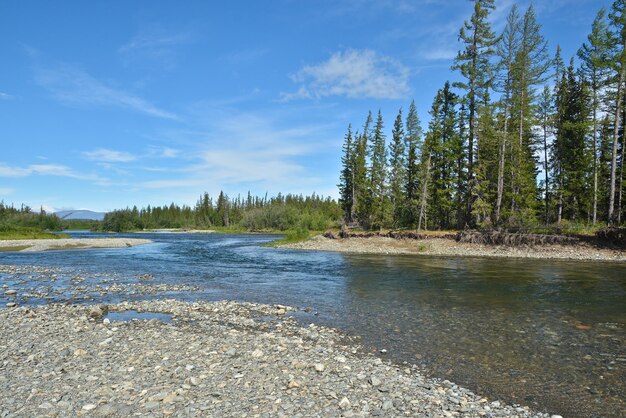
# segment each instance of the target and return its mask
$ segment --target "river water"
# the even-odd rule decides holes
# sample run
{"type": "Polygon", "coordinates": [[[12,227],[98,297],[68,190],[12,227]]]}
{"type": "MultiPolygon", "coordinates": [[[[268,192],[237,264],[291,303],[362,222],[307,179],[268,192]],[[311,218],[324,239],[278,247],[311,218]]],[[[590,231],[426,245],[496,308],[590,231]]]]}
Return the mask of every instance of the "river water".
{"type": "MultiPolygon", "coordinates": [[[[156,233],[140,235],[155,242],[149,245],[120,249],[100,249],[22,253],[0,253],[0,265],[32,265],[56,269],[53,283],[41,275],[0,272],[0,284],[18,290],[18,299],[0,292],[1,305],[11,301],[26,304],[57,302],[89,303],[171,297],[186,300],[214,300],[229,299],[310,308],[308,313],[297,314],[298,320],[337,327],[347,333],[360,336],[366,347],[396,362],[418,364],[426,374],[456,382],[492,399],[521,404],[564,416],[622,416],[626,406],[626,263],[447,257],[363,255],[267,248],[259,246],[276,238],[264,235],[224,235],[156,233]],[[71,297],[77,286],[94,299],[78,302],[71,297]],[[143,282],[158,290],[146,293],[135,290],[143,282]],[[103,291],[103,286],[118,286],[117,291],[103,291]]],[[[103,235],[77,232],[75,236],[93,237],[103,235]]],[[[129,237],[138,235],[105,234],[111,236],[129,237]]]]}

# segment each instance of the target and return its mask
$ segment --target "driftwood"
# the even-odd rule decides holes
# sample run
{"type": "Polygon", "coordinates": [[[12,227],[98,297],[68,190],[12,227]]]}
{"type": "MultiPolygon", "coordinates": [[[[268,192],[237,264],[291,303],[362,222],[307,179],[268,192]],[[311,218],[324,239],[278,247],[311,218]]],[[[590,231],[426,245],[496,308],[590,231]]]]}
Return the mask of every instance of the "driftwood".
{"type": "Polygon", "coordinates": [[[323,236],[330,239],[335,239],[340,238],[344,239],[349,238],[362,238],[385,237],[397,239],[410,239],[419,240],[433,238],[441,238],[452,239],[456,238],[454,234],[436,235],[431,235],[427,233],[420,233],[413,231],[400,231],[378,232],[353,232],[342,226],[342,227],[337,237],[332,231],[326,231],[323,236]]]}
{"type": "Polygon", "coordinates": [[[557,244],[562,245],[571,245],[580,243],[579,238],[565,235],[553,234],[543,234],[516,232],[513,233],[499,230],[487,230],[483,231],[475,230],[465,230],[457,233],[455,238],[457,242],[491,245],[518,246],[532,246],[557,244]]]}

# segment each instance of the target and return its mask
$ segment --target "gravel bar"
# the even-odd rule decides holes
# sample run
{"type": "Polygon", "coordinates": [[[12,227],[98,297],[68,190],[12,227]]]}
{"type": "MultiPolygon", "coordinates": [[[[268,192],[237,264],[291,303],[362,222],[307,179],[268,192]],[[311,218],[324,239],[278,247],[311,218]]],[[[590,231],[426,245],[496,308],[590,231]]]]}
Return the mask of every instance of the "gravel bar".
{"type": "Polygon", "coordinates": [[[92,248],[123,248],[152,243],[149,239],[123,238],[63,238],[59,239],[42,239],[20,240],[0,240],[0,247],[4,251],[10,251],[13,247],[16,251],[27,252],[31,252],[53,250],[81,249],[92,248]]]}
{"type": "Polygon", "coordinates": [[[596,248],[587,244],[569,245],[552,245],[509,247],[505,246],[493,246],[478,244],[462,243],[446,238],[430,238],[417,240],[382,237],[331,239],[319,235],[302,242],[280,245],[283,248],[365,254],[403,254],[445,256],[494,257],[544,259],[583,260],[615,261],[622,262],[626,261],[626,251],[601,248],[596,248]]]}
{"type": "Polygon", "coordinates": [[[205,302],[189,303],[171,300],[120,303],[112,306],[86,305],[54,305],[0,309],[0,417],[69,416],[126,416],[299,417],[352,417],[378,416],[551,417],[520,406],[512,406],[479,396],[446,380],[425,378],[415,366],[393,364],[366,352],[355,338],[343,335],[337,330],[315,325],[303,326],[290,314],[295,310],[289,307],[230,302],[205,302]],[[127,319],[135,315],[140,318],[147,312],[160,312],[160,319],[127,319]],[[127,321],[109,320],[124,313],[127,321]]]}

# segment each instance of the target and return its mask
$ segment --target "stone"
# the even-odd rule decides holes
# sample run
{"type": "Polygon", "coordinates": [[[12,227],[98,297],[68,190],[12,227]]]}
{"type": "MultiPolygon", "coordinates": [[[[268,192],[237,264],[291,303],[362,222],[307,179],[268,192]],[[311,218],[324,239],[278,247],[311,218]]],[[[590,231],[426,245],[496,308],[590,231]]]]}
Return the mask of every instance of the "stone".
{"type": "Polygon", "coordinates": [[[392,400],[385,400],[382,405],[382,410],[386,410],[385,411],[393,408],[394,406],[394,405],[392,400]]]}
{"type": "Polygon", "coordinates": [[[96,405],[94,404],[87,404],[82,406],[82,410],[89,411],[90,411],[96,408],[96,405]]]}
{"type": "Polygon", "coordinates": [[[15,307],[18,305],[14,302],[10,302],[6,304],[6,307],[11,308],[15,307]]]}
{"type": "Polygon", "coordinates": [[[369,382],[372,386],[377,387],[375,386],[380,386],[382,382],[381,381],[378,377],[375,376],[371,376],[369,380],[369,382]]]}
{"type": "Polygon", "coordinates": [[[90,318],[97,319],[101,318],[103,315],[104,314],[102,310],[99,306],[95,306],[91,308],[88,315],[90,318]]]}
{"type": "Polygon", "coordinates": [[[318,363],[317,362],[314,366],[315,370],[320,373],[324,371],[325,369],[325,368],[324,364],[318,363]]]}
{"type": "Polygon", "coordinates": [[[290,389],[299,388],[300,386],[300,385],[297,381],[293,380],[291,380],[288,384],[287,388],[288,387],[290,389]]]}
{"type": "Polygon", "coordinates": [[[12,289],[5,291],[5,295],[14,295],[18,292],[16,290],[12,289]]]}
{"type": "Polygon", "coordinates": [[[345,409],[351,406],[351,404],[348,398],[347,397],[343,397],[339,403],[339,406],[341,409],[345,409]]]}
{"type": "Polygon", "coordinates": [[[264,354],[262,350],[258,349],[255,349],[251,354],[253,358],[259,358],[263,357],[264,354]]]}

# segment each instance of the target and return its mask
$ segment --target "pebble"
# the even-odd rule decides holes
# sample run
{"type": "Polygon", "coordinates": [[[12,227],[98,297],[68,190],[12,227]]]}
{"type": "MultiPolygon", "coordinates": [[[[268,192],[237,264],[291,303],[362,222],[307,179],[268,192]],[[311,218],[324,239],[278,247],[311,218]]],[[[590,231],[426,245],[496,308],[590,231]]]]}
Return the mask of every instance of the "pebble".
{"type": "Polygon", "coordinates": [[[137,416],[295,416],[439,416],[462,410],[461,415],[476,416],[487,413],[497,417],[511,416],[545,418],[550,416],[529,410],[520,411],[508,405],[490,404],[488,413],[480,397],[455,385],[424,377],[415,370],[406,371],[363,352],[356,339],[322,326],[303,327],[292,317],[284,315],[270,322],[252,319],[276,315],[276,306],[229,302],[200,302],[188,303],[171,300],[152,300],[140,302],[123,302],[112,307],[113,311],[161,312],[171,314],[176,320],[171,323],[140,320],[121,322],[115,327],[104,327],[88,315],[95,306],[49,305],[33,307],[31,316],[16,310],[0,309],[0,341],[8,341],[3,358],[3,367],[12,371],[8,378],[0,379],[0,414],[26,416],[137,416]],[[449,390],[462,395],[463,401],[460,407],[449,390]],[[314,330],[317,339],[306,339],[314,330]]]}

